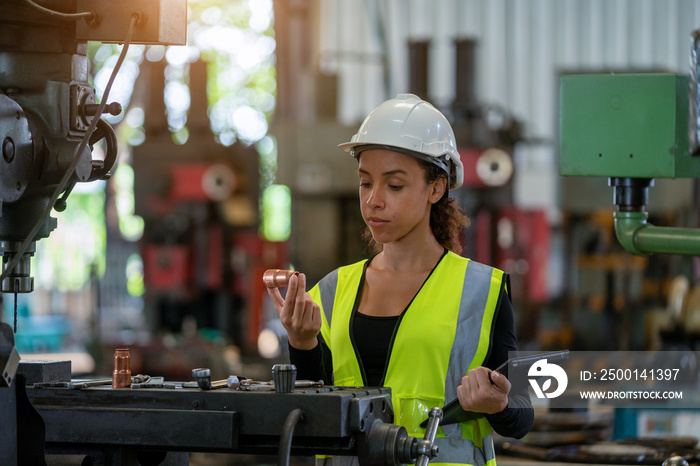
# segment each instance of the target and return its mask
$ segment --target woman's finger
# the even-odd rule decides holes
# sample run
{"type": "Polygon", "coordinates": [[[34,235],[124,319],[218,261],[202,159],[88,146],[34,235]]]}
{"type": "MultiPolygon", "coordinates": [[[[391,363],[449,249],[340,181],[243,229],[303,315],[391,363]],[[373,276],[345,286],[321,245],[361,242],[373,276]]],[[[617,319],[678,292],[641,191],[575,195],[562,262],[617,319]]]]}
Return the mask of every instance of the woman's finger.
{"type": "Polygon", "coordinates": [[[320,308],[315,302],[311,301],[312,303],[312,324],[314,329],[320,330],[322,323],[321,313],[320,308]]]}
{"type": "Polygon", "coordinates": [[[294,308],[296,300],[298,284],[298,277],[294,274],[290,279],[287,289],[287,291],[281,313],[280,314],[280,318],[283,323],[291,323],[294,315],[294,308]]]}
{"type": "Polygon", "coordinates": [[[492,385],[490,377],[491,370],[482,366],[475,369],[475,373],[476,377],[479,387],[483,390],[488,390],[492,385]]]}
{"type": "Polygon", "coordinates": [[[309,294],[305,292],[305,302],[302,319],[301,320],[305,329],[308,330],[314,330],[314,303],[309,294]]]}
{"type": "Polygon", "coordinates": [[[464,409],[468,409],[471,404],[470,399],[469,383],[466,376],[462,378],[461,384],[457,388],[457,393],[460,404],[464,409]]]}
{"type": "Polygon", "coordinates": [[[468,371],[467,381],[471,392],[477,393],[481,385],[481,381],[478,375],[478,370],[472,369],[468,371]]]}
{"type": "Polygon", "coordinates": [[[492,374],[491,378],[496,388],[503,394],[508,395],[511,388],[511,384],[509,380],[503,375],[495,371],[492,374]]]}
{"type": "Polygon", "coordinates": [[[284,305],[284,299],[281,295],[278,288],[266,288],[269,296],[278,315],[281,313],[282,308],[284,305]]]}
{"type": "Polygon", "coordinates": [[[294,289],[295,294],[293,304],[294,302],[294,314],[292,317],[292,321],[296,325],[300,325],[303,320],[304,310],[305,305],[306,297],[305,289],[306,279],[304,274],[300,274],[296,277],[296,285],[294,289]]]}

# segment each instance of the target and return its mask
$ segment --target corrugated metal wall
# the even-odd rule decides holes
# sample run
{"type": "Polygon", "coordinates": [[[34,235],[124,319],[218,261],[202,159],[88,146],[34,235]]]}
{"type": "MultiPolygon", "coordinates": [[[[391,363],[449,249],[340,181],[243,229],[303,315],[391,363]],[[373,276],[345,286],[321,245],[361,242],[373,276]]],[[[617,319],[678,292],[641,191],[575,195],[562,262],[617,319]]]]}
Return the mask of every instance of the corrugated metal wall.
{"type": "Polygon", "coordinates": [[[366,0],[321,0],[322,18],[320,48],[322,71],[338,73],[340,80],[340,121],[350,124],[358,123],[379,102],[407,88],[408,82],[407,41],[413,39],[431,39],[430,97],[437,106],[450,103],[454,95],[454,39],[468,37],[479,40],[477,92],[482,100],[502,105],[527,122],[529,136],[553,138],[557,77],[560,71],[607,71],[661,69],[676,72],[688,72],[690,32],[700,26],[700,0],[366,0]]]}
{"type": "Polygon", "coordinates": [[[427,39],[431,40],[429,86],[429,99],[439,107],[451,103],[455,93],[454,39],[467,37],[479,40],[477,64],[477,96],[480,101],[501,106],[525,123],[526,135],[541,141],[539,145],[531,145],[517,161],[516,196],[522,205],[551,205],[556,195],[556,141],[558,110],[558,78],[561,72],[589,72],[654,71],[689,72],[690,31],[700,27],[700,0],[364,0],[321,0],[320,65],[323,72],[337,73],[339,80],[339,121],[352,125],[357,124],[379,103],[408,87],[408,40],[427,39]]]}

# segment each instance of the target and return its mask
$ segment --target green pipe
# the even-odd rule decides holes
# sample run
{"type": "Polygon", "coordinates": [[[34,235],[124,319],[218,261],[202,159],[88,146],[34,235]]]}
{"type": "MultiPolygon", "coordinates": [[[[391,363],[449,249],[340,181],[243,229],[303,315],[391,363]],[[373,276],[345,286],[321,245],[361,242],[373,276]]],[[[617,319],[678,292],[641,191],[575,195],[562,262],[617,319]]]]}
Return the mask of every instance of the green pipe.
{"type": "Polygon", "coordinates": [[[700,255],[700,229],[669,227],[657,227],[647,223],[648,212],[614,212],[616,236],[621,245],[629,252],[639,255],[649,255],[653,253],[693,255],[700,255]]]}

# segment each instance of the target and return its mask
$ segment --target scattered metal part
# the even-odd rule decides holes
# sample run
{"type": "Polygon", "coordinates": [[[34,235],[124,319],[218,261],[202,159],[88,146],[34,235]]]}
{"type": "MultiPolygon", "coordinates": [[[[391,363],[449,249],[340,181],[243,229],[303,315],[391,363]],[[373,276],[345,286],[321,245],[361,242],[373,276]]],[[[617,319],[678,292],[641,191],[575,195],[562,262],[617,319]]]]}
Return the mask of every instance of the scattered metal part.
{"type": "Polygon", "coordinates": [[[296,379],[297,369],[293,364],[275,364],[272,368],[272,372],[275,392],[280,393],[290,393],[294,392],[296,379]]]}
{"type": "Polygon", "coordinates": [[[243,387],[248,387],[252,385],[259,385],[270,386],[272,385],[272,381],[257,381],[250,379],[244,379],[240,381],[240,385],[243,387]]]}
{"type": "Polygon", "coordinates": [[[116,389],[123,388],[128,388],[131,384],[130,357],[128,348],[119,348],[115,350],[114,361],[114,369],[112,377],[112,388],[116,389]]]}
{"type": "Polygon", "coordinates": [[[246,391],[258,389],[272,389],[273,385],[272,381],[257,381],[250,379],[242,379],[241,378],[238,389],[246,391]]]}
{"type": "Polygon", "coordinates": [[[109,385],[113,384],[113,379],[92,379],[94,380],[76,381],[72,381],[72,388],[77,389],[81,389],[91,387],[109,385]]]}
{"type": "Polygon", "coordinates": [[[210,390],[222,388],[227,388],[228,384],[226,379],[211,382],[211,373],[210,369],[206,368],[196,368],[198,369],[193,369],[192,373],[193,377],[197,380],[198,388],[205,390],[210,390]]]}
{"type": "MultiPolygon", "coordinates": [[[[187,389],[198,388],[206,390],[210,390],[222,388],[237,389],[245,391],[254,390],[274,390],[274,381],[257,381],[233,375],[227,379],[213,382],[209,381],[209,388],[205,388],[207,382],[165,382],[163,377],[154,377],[140,374],[131,378],[132,381],[130,387],[134,389],[159,388],[172,389],[187,389]]],[[[77,390],[108,385],[112,384],[112,379],[99,379],[87,380],[77,379],[79,380],[65,381],[39,382],[33,384],[33,388],[68,388],[77,390]]],[[[324,387],[324,381],[297,380],[295,383],[295,388],[303,388],[324,387]]]]}
{"type": "Polygon", "coordinates": [[[163,383],[153,382],[148,382],[144,383],[140,383],[132,384],[131,387],[133,389],[154,388],[163,388],[164,384],[163,383]]]}
{"type": "Polygon", "coordinates": [[[148,375],[139,374],[135,376],[132,376],[131,381],[133,383],[143,383],[147,382],[152,378],[148,375]]]}
{"type": "Polygon", "coordinates": [[[246,383],[248,384],[242,384],[239,386],[239,390],[247,391],[254,390],[267,390],[274,391],[272,384],[266,383],[260,383],[256,384],[250,383],[246,383]]]}
{"type": "Polygon", "coordinates": [[[206,368],[197,368],[192,370],[192,374],[193,378],[197,381],[198,387],[204,389],[211,389],[211,373],[210,369],[206,368]]]}
{"type": "Polygon", "coordinates": [[[227,380],[223,379],[217,381],[211,382],[211,388],[209,389],[213,389],[228,388],[228,385],[227,380]]]}
{"type": "Polygon", "coordinates": [[[238,377],[234,375],[232,375],[227,378],[227,384],[228,388],[232,388],[235,389],[239,388],[240,384],[240,381],[238,377]]]}
{"type": "Polygon", "coordinates": [[[33,384],[34,388],[74,388],[74,385],[70,382],[62,381],[60,382],[38,382],[33,384]]]}
{"type": "MultiPolygon", "coordinates": [[[[240,383],[238,388],[241,390],[270,389],[274,389],[274,381],[257,381],[250,379],[241,378],[240,383]]],[[[316,381],[304,380],[296,380],[295,383],[295,388],[302,388],[323,387],[324,385],[323,380],[316,381]]]]}
{"type": "Polygon", "coordinates": [[[304,380],[297,380],[295,383],[295,388],[305,388],[318,387],[322,387],[325,385],[324,384],[323,380],[316,381],[304,380]]]}
{"type": "MultiPolygon", "coordinates": [[[[77,389],[77,390],[94,387],[111,385],[113,383],[113,379],[103,378],[105,379],[80,379],[68,381],[60,381],[38,382],[33,384],[33,388],[64,388],[77,389]]],[[[142,381],[134,383],[138,386],[135,388],[144,388],[149,385],[146,382],[153,380],[159,381],[161,386],[163,383],[163,377],[153,378],[147,375],[142,375],[140,374],[132,378],[133,381],[142,381]]],[[[154,382],[153,387],[157,386],[154,382]]]]}
{"type": "Polygon", "coordinates": [[[146,381],[139,383],[132,383],[131,386],[132,389],[155,388],[164,388],[165,383],[164,381],[164,377],[149,377],[146,381]]]}

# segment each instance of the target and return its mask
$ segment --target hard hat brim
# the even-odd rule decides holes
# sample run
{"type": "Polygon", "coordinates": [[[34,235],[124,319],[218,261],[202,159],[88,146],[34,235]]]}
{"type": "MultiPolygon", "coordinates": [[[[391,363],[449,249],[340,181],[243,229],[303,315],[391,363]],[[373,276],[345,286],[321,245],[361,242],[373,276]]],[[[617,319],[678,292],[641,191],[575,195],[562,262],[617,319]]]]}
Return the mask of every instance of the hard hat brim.
{"type": "Polygon", "coordinates": [[[355,159],[363,150],[384,149],[393,151],[414,157],[437,166],[447,173],[448,179],[452,180],[450,183],[450,189],[454,189],[460,187],[463,182],[463,166],[459,158],[450,157],[448,153],[438,156],[430,155],[404,148],[380,143],[356,142],[348,142],[337,145],[344,151],[350,153],[355,159]],[[358,146],[363,149],[357,151],[358,146]]]}
{"type": "Polygon", "coordinates": [[[344,151],[349,153],[350,152],[356,147],[359,145],[365,145],[365,143],[350,142],[346,142],[338,145],[338,147],[344,151]]]}

